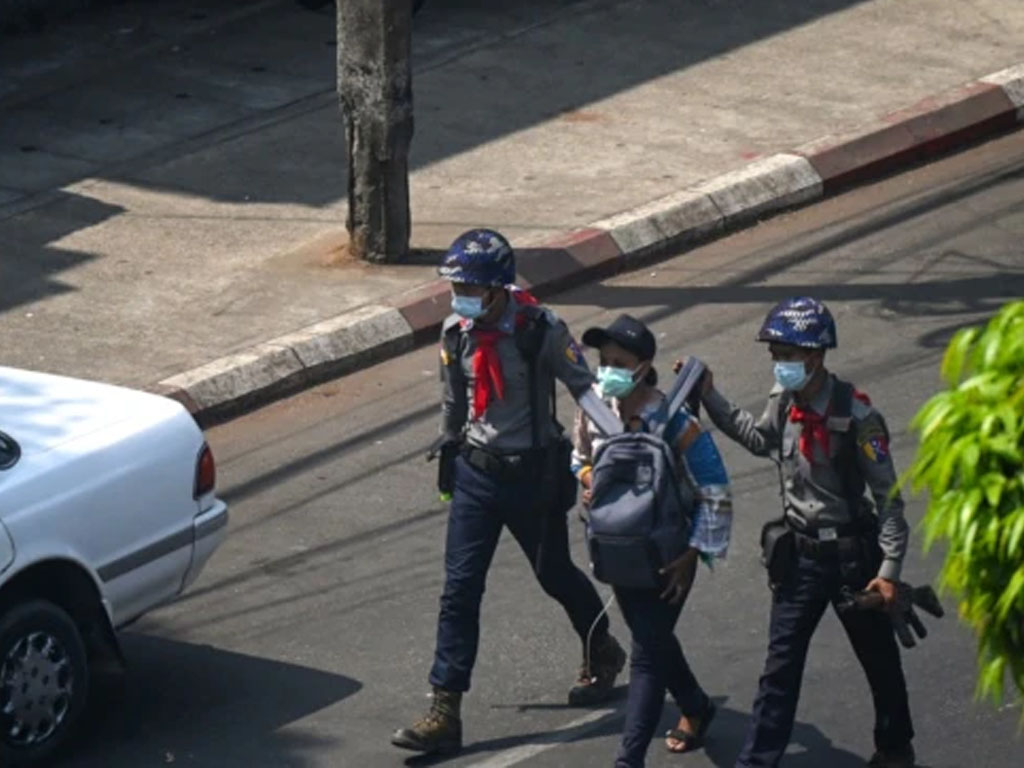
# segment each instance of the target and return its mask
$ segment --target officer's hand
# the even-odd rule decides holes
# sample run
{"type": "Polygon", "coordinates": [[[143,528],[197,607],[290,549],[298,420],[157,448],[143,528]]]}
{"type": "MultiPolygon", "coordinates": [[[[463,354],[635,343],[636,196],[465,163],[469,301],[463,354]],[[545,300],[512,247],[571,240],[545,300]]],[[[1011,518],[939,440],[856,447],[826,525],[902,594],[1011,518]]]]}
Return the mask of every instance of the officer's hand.
{"type": "MultiPolygon", "coordinates": [[[[710,368],[705,367],[705,371],[702,375],[698,386],[701,397],[707,396],[713,388],[713,375],[710,368]]],[[[674,374],[678,375],[688,358],[677,360],[673,363],[673,370],[674,374]]]]}
{"type": "Polygon", "coordinates": [[[692,586],[695,575],[698,558],[698,549],[690,548],[684,554],[658,572],[668,577],[666,588],[659,597],[675,606],[682,603],[686,598],[692,586]]]}
{"type": "Polygon", "coordinates": [[[582,503],[585,507],[589,508],[591,504],[592,500],[592,491],[590,488],[586,488],[583,492],[582,497],[582,503]]]}
{"type": "Polygon", "coordinates": [[[888,610],[892,609],[897,601],[897,586],[895,582],[879,577],[877,577],[868,584],[866,591],[876,591],[882,596],[884,603],[884,608],[888,610]]]}

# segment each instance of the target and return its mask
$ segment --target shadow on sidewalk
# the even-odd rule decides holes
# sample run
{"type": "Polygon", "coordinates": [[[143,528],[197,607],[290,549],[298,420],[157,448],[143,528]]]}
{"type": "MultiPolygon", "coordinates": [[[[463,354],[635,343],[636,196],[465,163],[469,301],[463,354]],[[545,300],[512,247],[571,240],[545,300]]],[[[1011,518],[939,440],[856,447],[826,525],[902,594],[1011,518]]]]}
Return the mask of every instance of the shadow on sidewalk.
{"type": "Polygon", "coordinates": [[[342,737],[327,739],[285,727],[358,692],[362,684],[346,677],[309,668],[153,636],[131,633],[122,637],[129,668],[124,681],[110,681],[96,697],[99,712],[72,756],[59,764],[64,768],[125,768],[176,762],[200,765],[300,766],[314,763],[307,756],[322,749],[333,748],[342,737]]]}
{"type": "MultiPolygon", "coordinates": [[[[432,0],[417,17],[413,36],[417,65],[413,82],[416,122],[411,161],[412,169],[430,165],[550,120],[601,122],[612,117],[583,109],[590,104],[858,4],[864,0],[806,0],[797,4],[780,0],[734,0],[722,3],[705,0],[592,0],[511,0],[499,6],[459,0],[432,0]],[[452,57],[460,58],[441,72],[425,73],[452,57]]],[[[320,207],[346,196],[343,128],[332,101],[329,106],[250,134],[246,134],[133,177],[140,184],[230,202],[297,203],[320,207]]],[[[257,63],[274,70],[273,28],[253,26],[252,35],[269,37],[257,63]]],[[[334,54],[316,38],[307,55],[322,58],[329,73],[334,54]]],[[[330,32],[331,18],[323,17],[324,36],[330,32]]],[[[324,78],[324,89],[334,88],[331,78],[324,78]]]]}
{"type": "Polygon", "coordinates": [[[83,264],[96,258],[91,254],[66,250],[53,244],[77,230],[94,226],[122,212],[124,208],[107,204],[95,199],[71,193],[63,193],[59,214],[52,205],[39,208],[22,215],[16,237],[8,237],[0,246],[0,313],[46,297],[75,290],[56,276],[60,273],[83,264]]]}

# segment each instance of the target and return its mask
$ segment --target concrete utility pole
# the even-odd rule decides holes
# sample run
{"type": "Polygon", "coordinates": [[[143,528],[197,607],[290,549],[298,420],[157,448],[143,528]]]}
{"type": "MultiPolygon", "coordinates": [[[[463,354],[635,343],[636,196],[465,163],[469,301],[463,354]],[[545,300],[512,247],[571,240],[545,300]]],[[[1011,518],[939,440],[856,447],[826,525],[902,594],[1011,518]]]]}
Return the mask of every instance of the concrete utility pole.
{"type": "Polygon", "coordinates": [[[413,115],[411,77],[411,36],[413,0],[337,0],[338,91],[346,135],[349,183],[347,227],[350,239],[350,252],[357,258],[377,262],[397,262],[408,253],[410,231],[408,176],[408,154],[413,132],[413,115]]]}

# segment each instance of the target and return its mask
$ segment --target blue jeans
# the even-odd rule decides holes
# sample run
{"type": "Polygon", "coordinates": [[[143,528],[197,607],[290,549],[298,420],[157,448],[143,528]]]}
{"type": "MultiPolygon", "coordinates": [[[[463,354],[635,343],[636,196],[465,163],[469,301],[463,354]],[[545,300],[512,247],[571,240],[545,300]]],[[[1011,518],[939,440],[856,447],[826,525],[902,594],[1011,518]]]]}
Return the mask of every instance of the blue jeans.
{"type": "Polygon", "coordinates": [[[674,630],[683,605],[672,605],[660,599],[658,591],[616,588],[616,599],[632,634],[630,674],[625,724],[619,753],[615,764],[616,768],[643,768],[647,750],[660,721],[666,690],[672,695],[682,714],[698,718],[703,713],[708,700],[688,665],[674,630]]]}
{"type": "Polygon", "coordinates": [[[471,465],[461,455],[456,462],[456,478],[448,522],[445,557],[446,580],[441,600],[434,662],[429,679],[431,685],[455,692],[468,692],[479,641],[479,612],[487,574],[503,527],[507,526],[526,556],[535,567],[535,574],[543,590],[561,604],[583,642],[600,614],[592,636],[597,639],[608,632],[608,619],[601,614],[603,606],[592,581],[572,563],[568,541],[567,516],[563,513],[550,516],[545,527],[544,514],[538,507],[539,497],[536,474],[528,472],[517,478],[507,478],[487,473],[471,465]],[[544,552],[539,572],[535,566],[543,538],[544,552]]]}
{"type": "MultiPolygon", "coordinates": [[[[752,721],[745,745],[736,763],[736,768],[775,768],[780,762],[791,737],[806,658],[811,638],[829,602],[835,603],[842,583],[836,561],[817,561],[800,557],[790,577],[774,593],[771,614],[768,656],[753,709],[752,721]]],[[[872,694],[876,716],[875,743],[878,749],[895,749],[908,745],[914,736],[899,650],[888,618],[883,613],[872,611],[853,611],[839,616],[867,678],[872,694]]]]}

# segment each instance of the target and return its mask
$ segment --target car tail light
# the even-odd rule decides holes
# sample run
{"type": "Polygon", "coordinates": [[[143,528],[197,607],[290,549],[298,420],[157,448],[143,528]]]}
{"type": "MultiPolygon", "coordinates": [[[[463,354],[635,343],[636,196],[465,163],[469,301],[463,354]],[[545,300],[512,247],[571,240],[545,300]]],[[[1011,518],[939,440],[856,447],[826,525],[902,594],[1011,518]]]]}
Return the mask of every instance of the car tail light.
{"type": "Polygon", "coordinates": [[[204,443],[197,460],[194,489],[194,498],[198,500],[201,497],[210,493],[214,490],[216,482],[216,469],[213,454],[208,445],[204,443]]]}

